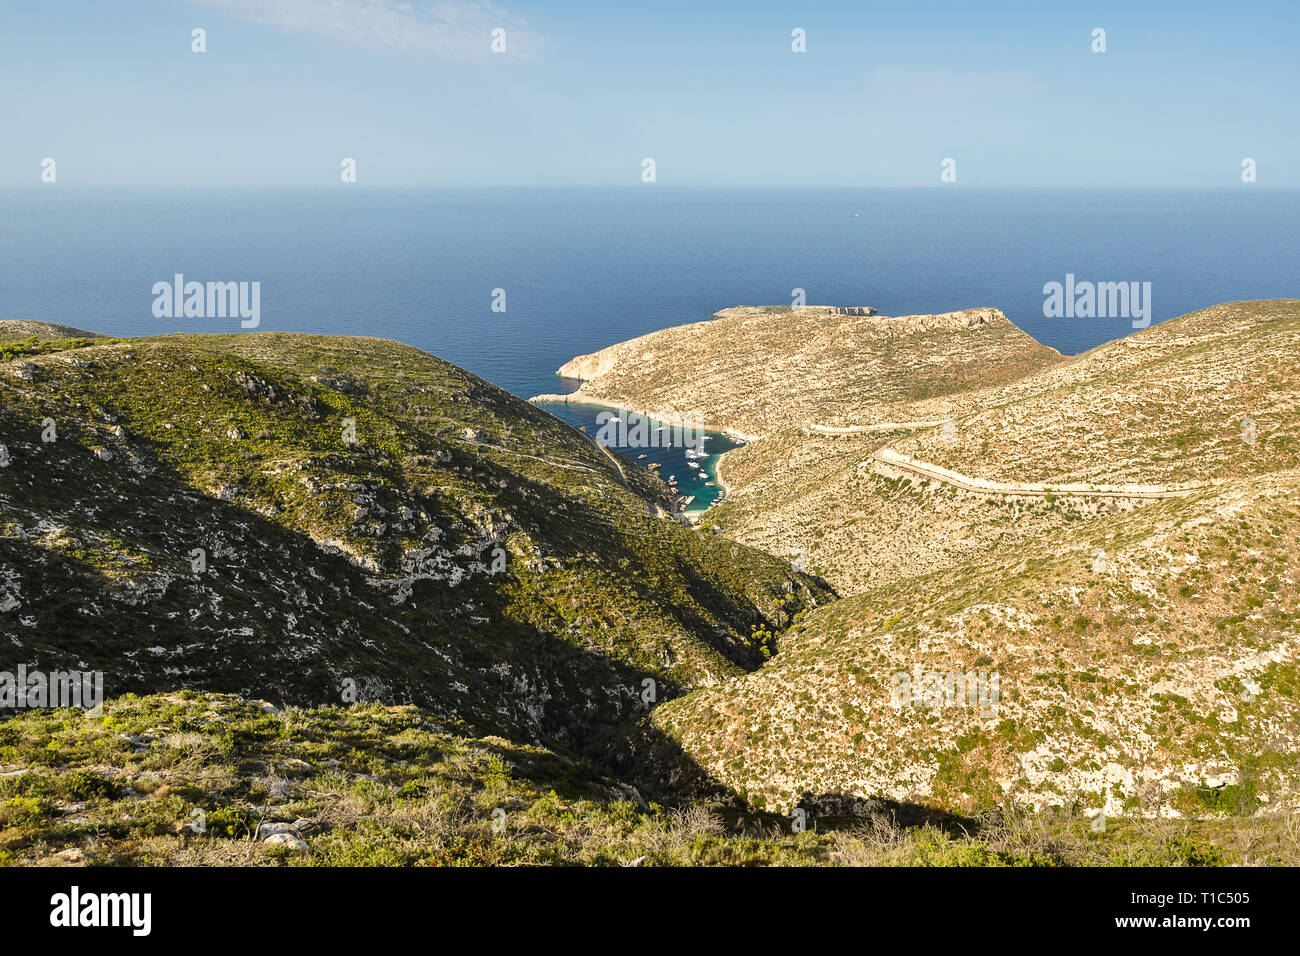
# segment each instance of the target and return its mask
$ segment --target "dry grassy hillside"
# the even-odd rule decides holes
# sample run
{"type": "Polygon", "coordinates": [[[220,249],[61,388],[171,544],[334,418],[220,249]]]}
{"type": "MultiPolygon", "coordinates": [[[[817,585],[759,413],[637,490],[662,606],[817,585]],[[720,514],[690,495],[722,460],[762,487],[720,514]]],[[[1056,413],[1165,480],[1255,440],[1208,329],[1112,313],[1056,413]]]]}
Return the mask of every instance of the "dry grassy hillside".
{"type": "Polygon", "coordinates": [[[1132,485],[1173,490],[1292,467],[1299,459],[1296,358],[1300,353],[1300,301],[1227,304],[1170,321],[1068,360],[1042,347],[990,309],[910,318],[805,316],[797,321],[892,330],[872,347],[836,348],[824,365],[781,327],[790,313],[735,310],[724,344],[703,337],[711,322],[688,327],[692,334],[678,342],[672,328],[636,342],[676,341],[675,350],[615,347],[602,353],[601,374],[581,390],[606,401],[642,408],[682,401],[686,389],[672,380],[689,368],[706,384],[692,393],[704,418],[761,434],[761,440],[726,455],[719,468],[729,501],[708,518],[729,536],[801,562],[847,594],[952,565],[1000,547],[1016,548],[1065,523],[1144,506],[1132,485]],[[933,483],[935,476],[879,460],[880,452],[893,452],[991,485],[987,493],[972,492],[935,505],[897,494],[898,487],[933,483]],[[744,357],[765,376],[761,389],[736,368],[744,357]],[[1068,483],[1121,494],[1071,494],[1068,483]],[[971,364],[986,363],[983,375],[957,374],[971,364]],[[816,385],[805,391],[802,375],[811,375],[816,385]],[[711,364],[719,353],[726,357],[720,370],[711,364]],[[1061,507],[1041,507],[1054,496],[1061,507]]]}
{"type": "MultiPolygon", "coordinates": [[[[1006,320],[952,324],[954,314],[919,323],[893,346],[918,348],[911,358],[864,356],[855,372],[846,353],[830,364],[839,383],[862,382],[888,365],[890,385],[833,403],[819,378],[808,396],[796,374],[748,391],[742,380],[698,392],[706,419],[735,414],[737,423],[766,426],[759,440],[724,457],[721,469],[730,499],[705,520],[730,536],[805,563],[849,597],[808,614],[765,667],[657,708],[652,721],[707,772],[766,808],[838,806],[879,798],[963,812],[1008,801],[1089,813],[1201,816],[1294,809],[1298,793],[1300,598],[1300,458],[1296,455],[1300,301],[1226,304],[1172,321],[1074,358],[1048,360],[1020,344],[1022,375],[1006,364],[980,382],[942,381],[932,371],[961,365],[932,352],[936,327],[954,356],[986,355],[987,335],[1020,343],[1006,320]],[[921,706],[894,706],[903,675],[922,688],[949,674],[999,680],[996,705],[921,691],[921,706]]],[[[611,390],[666,374],[666,367],[646,358],[634,374],[607,367],[594,382],[604,398],[640,408],[645,392],[611,390]]],[[[752,363],[781,362],[777,340],[749,337],[752,363]]],[[[709,351],[677,350],[672,362],[707,369],[709,351]]]]}
{"type": "Polygon", "coordinates": [[[1173,320],[1103,346],[998,391],[991,401],[957,418],[954,439],[946,441],[936,428],[895,443],[896,450],[959,471],[998,481],[1184,484],[1232,479],[1296,466],[1300,455],[1300,300],[1225,304],[1173,320]]]}
{"type": "Polygon", "coordinates": [[[763,669],[656,709],[653,719],[708,771],[768,809],[818,805],[836,797],[881,798],[967,811],[1009,799],[1037,807],[1161,815],[1294,810],[1300,797],[1300,673],[1300,473],[1292,471],[1081,523],[1044,534],[1031,550],[1002,549],[972,561],[843,600],[809,615],[799,632],[782,640],[780,653],[763,669]],[[998,675],[999,699],[992,708],[970,693],[937,706],[895,706],[896,674],[914,675],[919,666],[924,674],[998,675]]]}
{"type": "Polygon", "coordinates": [[[1061,356],[1020,331],[995,309],[974,309],[941,315],[892,317],[837,314],[832,308],[812,306],[797,312],[788,307],[739,307],[718,312],[711,321],[666,329],[565,363],[558,374],[584,379],[581,390],[569,400],[631,405],[646,412],[700,413],[709,424],[750,436],[765,436],[780,429],[814,422],[831,426],[887,422],[916,402],[1013,380],[1061,361],[1061,356]]]}

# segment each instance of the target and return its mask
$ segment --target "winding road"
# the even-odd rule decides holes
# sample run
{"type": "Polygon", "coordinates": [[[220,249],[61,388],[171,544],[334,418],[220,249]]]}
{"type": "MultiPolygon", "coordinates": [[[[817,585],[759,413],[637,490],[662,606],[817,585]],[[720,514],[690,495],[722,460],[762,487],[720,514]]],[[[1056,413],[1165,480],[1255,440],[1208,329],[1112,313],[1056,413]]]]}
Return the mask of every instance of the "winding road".
{"type": "Polygon", "coordinates": [[[1136,500],[1149,500],[1182,497],[1211,485],[1161,486],[1157,485],[1127,484],[1112,485],[1080,483],[1049,484],[1041,483],[999,482],[968,476],[934,464],[917,460],[885,448],[877,450],[872,456],[875,461],[888,466],[968,491],[1013,496],[1095,497],[1136,500]]]}

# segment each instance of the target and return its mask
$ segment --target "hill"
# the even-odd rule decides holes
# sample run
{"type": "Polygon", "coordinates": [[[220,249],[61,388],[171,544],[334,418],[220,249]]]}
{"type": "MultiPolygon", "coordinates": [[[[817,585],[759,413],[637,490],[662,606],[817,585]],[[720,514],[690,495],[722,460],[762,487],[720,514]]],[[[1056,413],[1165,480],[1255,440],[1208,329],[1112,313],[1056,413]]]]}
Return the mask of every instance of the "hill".
{"type": "MultiPolygon", "coordinates": [[[[958,367],[991,330],[1009,343],[1018,337],[981,310],[910,320],[902,327],[914,361],[897,360],[886,384],[833,359],[823,374],[843,391],[844,399],[801,397],[798,376],[767,377],[757,385],[738,366],[697,393],[703,418],[756,429],[755,441],[721,460],[729,501],[704,519],[732,538],[802,560],[848,597],[805,616],[766,667],[657,708],[652,728],[678,744],[693,766],[765,808],[854,807],[876,798],[965,813],[1010,801],[1066,811],[1188,816],[1293,810],[1297,801],[1297,564],[1297,416],[1300,301],[1230,303],[1168,322],[1073,358],[1051,357],[1022,346],[1023,360],[975,383],[933,376],[932,367],[958,367]]],[[[677,369],[707,367],[712,346],[695,337],[670,354],[640,346],[590,368],[601,399],[640,408],[665,399],[653,386],[677,369]]],[[[747,350],[753,368],[766,369],[798,350],[803,332],[779,335],[782,312],[741,311],[764,329],[724,347],[747,350]]]]}
{"type": "Polygon", "coordinates": [[[10,342],[81,339],[105,338],[99,334],[64,325],[30,320],[0,320],[0,343],[10,342]]]}
{"type": "Polygon", "coordinates": [[[780,629],[794,613],[830,596],[826,588],[765,554],[655,515],[671,499],[666,486],[643,470],[622,467],[586,436],[489,384],[416,349],[376,339],[260,333],[122,340],[48,340],[0,365],[0,638],[29,668],[103,670],[107,695],[194,687],[295,704],[325,704],[353,697],[419,705],[485,732],[582,746],[644,706],[647,678],[659,699],[757,667],[763,657],[753,629],[780,629]]]}
{"type": "Polygon", "coordinates": [[[754,438],[813,423],[831,426],[899,421],[896,411],[922,399],[938,399],[973,388],[1009,381],[1060,361],[1062,356],[1024,334],[995,309],[974,309],[940,315],[895,317],[849,314],[831,307],[739,307],[718,312],[710,321],[669,328],[569,361],[558,370],[559,375],[583,380],[581,387],[569,400],[597,404],[630,404],[643,412],[701,413],[712,426],[754,438]]]}
{"type": "Polygon", "coordinates": [[[1041,509],[1044,492],[1079,484],[1100,489],[1140,486],[1176,490],[1295,466],[1300,388],[1291,358],[1300,347],[1300,304],[1293,300],[1227,304],[1166,322],[1071,359],[1039,346],[993,310],[973,310],[930,317],[823,317],[746,307],[729,320],[752,324],[730,330],[720,345],[701,331],[712,323],[669,329],[638,340],[634,362],[629,343],[598,354],[624,358],[592,369],[602,373],[579,390],[605,402],[644,409],[691,400],[690,410],[761,439],[724,456],[718,470],[729,500],[708,519],[733,538],[798,561],[845,593],[854,593],[966,561],[1000,548],[1014,549],[1069,520],[1140,506],[1141,495],[1067,495],[1062,510],[1041,509]],[[798,362],[800,374],[754,376],[799,354],[807,326],[845,323],[834,337],[847,342],[857,324],[876,323],[887,344],[841,351],[821,367],[813,352],[798,362]],[[920,499],[895,493],[895,485],[932,479],[939,468],[988,485],[1010,510],[985,505],[986,496],[959,496],[941,508],[916,507],[920,499]],[[724,372],[700,374],[709,387],[664,394],[665,384],[686,369],[709,369],[717,348],[725,350],[724,372]],[[826,387],[804,395],[801,374],[822,379],[826,387]],[[985,370],[979,377],[956,371],[972,364],[985,370]],[[933,469],[899,466],[900,459],[933,469]]]}
{"type": "Polygon", "coordinates": [[[660,413],[689,412],[753,439],[721,460],[730,496],[695,529],[663,515],[671,493],[658,479],[541,411],[432,356],[383,340],[260,333],[125,340],[23,338],[0,364],[0,635],[30,667],[104,669],[107,712],[71,727],[62,715],[23,714],[0,728],[0,839],[29,861],[68,844],[54,818],[86,787],[92,828],[122,800],[153,793],[150,825],[122,831],[101,863],[156,852],[179,861],[225,852],[177,831],[174,818],[197,806],[248,838],[238,862],[602,862],[1188,863],[1284,861],[1300,798],[1300,464],[1295,453],[1300,301],[1218,305],[1068,359],[1035,343],[993,309],[896,319],[815,306],[809,314],[745,307],[574,360],[584,399],[660,413]],[[258,824],[269,819],[294,838],[264,847],[258,824]],[[797,810],[816,822],[814,833],[786,833],[797,810]],[[181,779],[200,766],[211,779],[195,789],[181,779]]]}
{"type": "MultiPolygon", "coordinates": [[[[1300,472],[1293,471],[1069,525],[1024,545],[859,594],[808,615],[764,669],[660,706],[652,720],[710,775],[764,807],[846,810],[874,797],[967,813],[1007,802],[1088,813],[1174,815],[1294,811],[1300,801],[1300,500],[1300,472]]],[[[899,492],[924,499],[937,509],[964,492],[937,489],[899,492]]]]}
{"type": "Polygon", "coordinates": [[[1163,865],[1290,864],[1296,863],[1295,831],[1282,820],[1264,820],[1248,834],[1221,822],[1114,822],[1103,834],[1063,815],[1048,820],[1016,813],[964,820],[904,816],[899,808],[882,806],[859,822],[809,816],[801,833],[776,815],[744,812],[722,797],[678,806],[660,804],[558,751],[496,737],[475,737],[418,707],[373,704],[278,711],[236,696],[184,692],[112,700],[98,718],[67,711],[26,713],[0,725],[0,864],[56,866],[197,865],[367,866],[582,865],[621,866],[708,865],[1163,865]]]}

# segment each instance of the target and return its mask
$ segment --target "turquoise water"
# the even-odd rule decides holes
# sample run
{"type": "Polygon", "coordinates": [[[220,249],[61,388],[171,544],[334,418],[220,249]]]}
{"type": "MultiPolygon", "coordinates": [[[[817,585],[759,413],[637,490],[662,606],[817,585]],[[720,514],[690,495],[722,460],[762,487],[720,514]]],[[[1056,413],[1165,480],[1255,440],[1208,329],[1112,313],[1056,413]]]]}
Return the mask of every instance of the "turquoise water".
{"type": "MultiPolygon", "coordinates": [[[[667,447],[633,447],[627,444],[611,443],[606,446],[633,464],[643,467],[659,466],[657,470],[663,480],[676,479],[676,490],[680,496],[694,498],[683,509],[688,516],[697,516],[724,497],[724,490],[716,481],[716,463],[723,453],[741,446],[740,442],[718,432],[704,432],[704,456],[697,458],[688,457],[683,442],[667,447]],[[692,462],[700,466],[692,468],[692,462]]],[[[595,437],[601,432],[597,416],[608,409],[589,405],[548,403],[541,406],[550,413],[595,437]]],[[[661,441],[671,438],[673,432],[669,429],[661,434],[661,441]]],[[[666,425],[655,421],[654,425],[668,429],[666,425]]]]}

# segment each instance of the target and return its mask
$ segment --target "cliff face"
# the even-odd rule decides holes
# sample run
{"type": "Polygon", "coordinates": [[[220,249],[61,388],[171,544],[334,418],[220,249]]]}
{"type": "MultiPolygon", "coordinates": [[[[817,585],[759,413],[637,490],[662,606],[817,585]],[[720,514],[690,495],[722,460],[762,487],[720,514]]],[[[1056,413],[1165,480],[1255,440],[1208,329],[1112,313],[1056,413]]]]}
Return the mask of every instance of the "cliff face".
{"type": "Polygon", "coordinates": [[[597,353],[576,357],[567,362],[556,371],[559,376],[586,381],[596,378],[610,371],[626,352],[626,347],[613,347],[597,353]]]}
{"type": "Polygon", "coordinates": [[[610,347],[599,352],[577,357],[567,362],[557,370],[557,374],[563,377],[589,381],[607,373],[622,360],[627,360],[635,354],[635,345],[639,340],[635,340],[610,347]]]}

